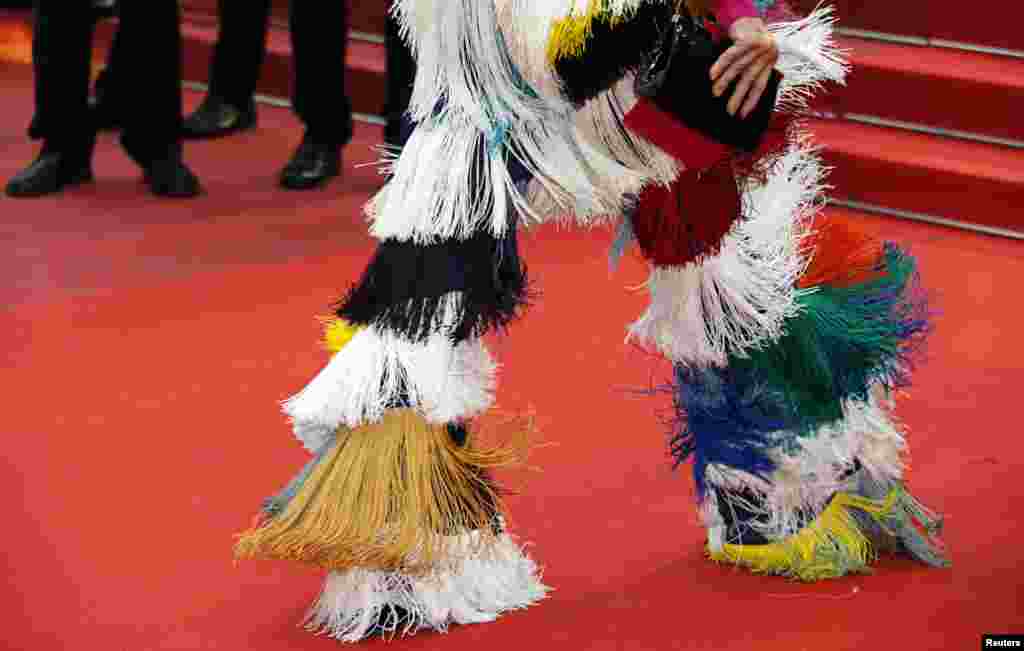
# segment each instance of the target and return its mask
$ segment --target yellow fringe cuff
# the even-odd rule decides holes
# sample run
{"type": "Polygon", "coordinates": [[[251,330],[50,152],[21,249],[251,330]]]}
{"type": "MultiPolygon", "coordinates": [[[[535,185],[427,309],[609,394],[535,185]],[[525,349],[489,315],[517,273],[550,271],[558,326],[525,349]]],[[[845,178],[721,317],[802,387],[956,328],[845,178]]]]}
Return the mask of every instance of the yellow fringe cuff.
{"type": "MultiPolygon", "coordinates": [[[[547,57],[549,64],[553,65],[563,58],[583,56],[588,39],[592,36],[594,22],[598,20],[607,20],[612,28],[628,18],[628,14],[613,14],[608,11],[607,0],[590,0],[587,9],[581,13],[573,11],[567,16],[553,23],[547,49],[547,57]]],[[[675,0],[677,12],[685,6],[691,15],[702,16],[708,13],[706,0],[675,0]]]]}
{"type": "Polygon", "coordinates": [[[324,347],[333,354],[339,352],[363,328],[358,326],[354,326],[346,320],[340,319],[333,317],[326,317],[321,319],[324,329],[324,347]]]}
{"type": "Polygon", "coordinates": [[[586,48],[587,41],[592,35],[594,22],[600,18],[609,20],[613,26],[624,20],[622,15],[602,16],[606,9],[606,0],[590,0],[587,10],[583,14],[571,13],[564,18],[558,20],[553,24],[548,43],[547,54],[548,62],[553,65],[560,60],[571,56],[576,57],[582,56],[586,48]]]}
{"type": "Polygon", "coordinates": [[[899,491],[895,489],[882,501],[844,493],[836,494],[826,509],[810,524],[799,532],[779,542],[763,545],[739,545],[727,544],[719,551],[709,550],[709,557],[716,562],[740,564],[756,573],[779,574],[810,582],[837,577],[854,572],[866,572],[868,564],[875,558],[875,551],[870,540],[861,530],[850,509],[855,509],[867,513],[880,522],[894,511],[899,491]]]}
{"type": "Polygon", "coordinates": [[[464,555],[479,553],[480,547],[495,542],[493,527],[500,512],[500,499],[484,475],[488,469],[512,465],[524,458],[529,445],[529,427],[516,422],[516,438],[506,445],[479,450],[469,440],[461,448],[453,442],[446,426],[430,424],[414,410],[400,409],[389,411],[381,422],[354,429],[338,429],[338,445],[319,462],[285,509],[265,523],[240,535],[234,551],[237,559],[282,559],[309,563],[332,571],[345,571],[356,567],[425,575],[464,555]],[[476,541],[469,550],[466,540],[476,541]],[[472,537],[461,535],[476,531],[472,537]]]}

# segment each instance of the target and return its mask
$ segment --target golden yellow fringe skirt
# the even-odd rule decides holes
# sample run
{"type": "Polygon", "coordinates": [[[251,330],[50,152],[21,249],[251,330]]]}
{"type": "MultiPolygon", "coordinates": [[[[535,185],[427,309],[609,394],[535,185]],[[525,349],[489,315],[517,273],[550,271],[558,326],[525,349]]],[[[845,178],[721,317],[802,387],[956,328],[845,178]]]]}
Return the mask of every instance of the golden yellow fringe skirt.
{"type": "Polygon", "coordinates": [[[362,568],[418,574],[431,572],[494,541],[494,525],[501,501],[485,475],[487,470],[520,462],[526,451],[528,428],[518,427],[518,439],[507,445],[486,450],[475,449],[470,440],[460,447],[451,439],[447,426],[428,423],[419,413],[408,408],[389,411],[380,422],[353,429],[339,428],[337,445],[324,457],[285,508],[268,521],[240,535],[234,552],[238,559],[284,559],[304,562],[334,571],[362,568]]]}

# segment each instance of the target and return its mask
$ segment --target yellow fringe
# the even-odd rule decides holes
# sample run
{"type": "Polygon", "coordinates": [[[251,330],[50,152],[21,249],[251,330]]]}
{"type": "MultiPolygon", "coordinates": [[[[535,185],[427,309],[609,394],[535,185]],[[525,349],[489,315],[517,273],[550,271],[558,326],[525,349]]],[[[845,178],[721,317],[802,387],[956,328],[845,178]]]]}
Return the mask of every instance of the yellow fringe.
{"type": "Polygon", "coordinates": [[[827,508],[810,524],[799,532],[782,541],[764,545],[724,545],[721,551],[708,550],[710,558],[716,562],[741,564],[756,573],[780,574],[810,582],[842,576],[852,571],[866,571],[868,565],[876,556],[870,540],[864,535],[850,509],[862,511],[880,521],[894,510],[899,490],[893,489],[883,502],[845,493],[837,493],[827,508]]]}
{"type": "Polygon", "coordinates": [[[339,352],[363,328],[358,326],[354,326],[345,320],[332,317],[320,318],[324,328],[324,344],[327,350],[333,354],[339,352]]]}
{"type": "MultiPolygon", "coordinates": [[[[590,0],[587,10],[583,14],[571,13],[564,18],[558,20],[553,24],[547,51],[547,59],[552,65],[563,58],[582,56],[586,47],[587,40],[592,36],[593,24],[600,14],[604,12],[606,7],[605,0],[590,0]]],[[[622,16],[611,16],[610,21],[613,26],[624,20],[622,16]]]]}
{"type": "MultiPolygon", "coordinates": [[[[547,55],[548,62],[553,65],[563,58],[583,56],[588,39],[592,36],[594,23],[606,10],[607,4],[606,0],[590,0],[586,11],[582,13],[571,13],[553,24],[548,44],[547,55]]],[[[685,5],[691,15],[702,16],[708,13],[708,0],[677,0],[677,12],[685,5]]],[[[624,15],[613,15],[607,17],[612,28],[628,18],[624,15]]]]}
{"type": "Polygon", "coordinates": [[[430,424],[413,409],[391,410],[381,422],[351,430],[339,429],[337,447],[319,463],[297,494],[280,514],[240,536],[234,552],[237,559],[280,559],[304,562],[338,572],[358,567],[415,574],[427,574],[495,540],[492,526],[500,511],[500,499],[484,478],[485,470],[512,465],[524,459],[528,446],[529,427],[516,422],[516,439],[503,446],[483,450],[475,448],[469,440],[462,448],[454,444],[446,427],[430,424]],[[474,531],[475,546],[454,542],[455,536],[474,531]]]}

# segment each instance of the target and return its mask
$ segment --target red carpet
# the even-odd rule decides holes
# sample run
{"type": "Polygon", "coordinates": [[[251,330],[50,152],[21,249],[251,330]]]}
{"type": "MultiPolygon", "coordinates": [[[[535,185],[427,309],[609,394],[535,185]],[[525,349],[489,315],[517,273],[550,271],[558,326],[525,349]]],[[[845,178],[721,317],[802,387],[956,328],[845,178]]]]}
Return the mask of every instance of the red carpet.
{"type": "MultiPolygon", "coordinates": [[[[98,150],[96,184],[55,199],[0,202],[0,260],[4,365],[0,377],[7,406],[0,486],[9,508],[0,556],[3,649],[262,650],[338,649],[337,642],[310,637],[295,626],[321,581],[317,573],[284,563],[231,563],[232,535],[245,526],[262,499],[290,476],[304,460],[275,403],[301,386],[323,363],[315,320],[364,266],[372,249],[358,208],[378,182],[365,166],[380,132],[362,127],[347,152],[346,179],[323,192],[292,194],[274,189],[274,176],[299,134],[288,113],[261,107],[261,129],[231,141],[189,145],[187,155],[209,190],[198,202],[167,202],[145,197],[134,169],[108,137],[98,150]]],[[[945,513],[954,568],[936,571],[898,560],[884,560],[874,574],[807,586],[714,566],[704,560],[688,474],[669,470],[657,410],[665,403],[629,393],[665,376],[666,367],[623,345],[624,327],[644,306],[642,267],[633,260],[609,278],[605,254],[611,233],[540,229],[526,236],[523,250],[544,296],[507,338],[493,342],[504,366],[499,399],[504,409],[536,409],[542,431],[556,445],[538,450],[534,460],[542,469],[510,505],[514,532],[531,542],[555,591],[547,602],[489,625],[454,628],[448,636],[425,635],[392,643],[394,649],[769,649],[977,649],[982,632],[1024,631],[1024,524],[1024,464],[1014,403],[1024,382],[1024,346],[1018,337],[1024,248],[1019,243],[839,212],[913,246],[943,311],[927,363],[902,411],[915,449],[912,483],[920,497],[945,513]]],[[[0,67],[4,104],[0,111],[0,177],[8,177],[34,153],[22,131],[32,111],[28,69],[0,67]]]]}

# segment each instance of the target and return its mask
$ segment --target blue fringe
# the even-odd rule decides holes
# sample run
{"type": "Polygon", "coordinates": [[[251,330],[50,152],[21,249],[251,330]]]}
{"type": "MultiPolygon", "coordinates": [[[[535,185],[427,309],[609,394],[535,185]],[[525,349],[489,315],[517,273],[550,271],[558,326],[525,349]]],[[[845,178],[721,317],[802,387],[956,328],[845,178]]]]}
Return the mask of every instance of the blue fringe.
{"type": "Polygon", "coordinates": [[[729,369],[695,368],[675,365],[673,394],[676,418],[669,449],[677,467],[692,456],[694,477],[698,498],[703,499],[706,494],[705,472],[708,464],[719,464],[765,478],[776,468],[768,453],[779,445],[779,433],[793,428],[792,414],[786,413],[785,402],[765,389],[751,374],[732,374],[729,369]]]}
{"type": "Polygon", "coordinates": [[[693,456],[697,494],[702,499],[706,495],[705,472],[708,464],[714,463],[765,478],[776,468],[770,457],[773,450],[792,450],[802,437],[815,434],[820,427],[842,420],[846,400],[867,400],[873,383],[892,388],[907,386],[914,355],[930,328],[930,314],[912,258],[896,246],[889,244],[878,268],[884,272],[879,278],[850,287],[822,287],[802,299],[804,309],[787,323],[787,333],[774,343],[743,358],[731,357],[724,368],[693,368],[675,365],[672,389],[675,410],[670,447],[676,467],[693,456]]]}

